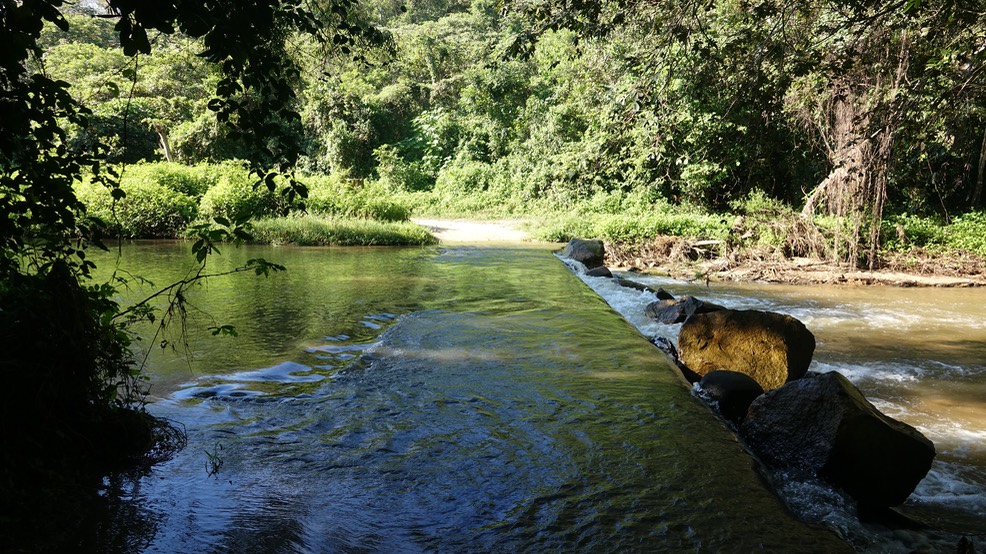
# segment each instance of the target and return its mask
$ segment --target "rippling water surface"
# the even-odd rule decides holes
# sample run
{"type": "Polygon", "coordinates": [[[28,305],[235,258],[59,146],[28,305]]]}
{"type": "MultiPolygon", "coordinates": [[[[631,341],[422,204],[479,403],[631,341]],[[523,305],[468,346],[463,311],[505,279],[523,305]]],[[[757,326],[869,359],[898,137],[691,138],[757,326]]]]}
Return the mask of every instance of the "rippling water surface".
{"type": "MultiPolygon", "coordinates": [[[[733,435],[688,391],[645,337],[677,335],[677,326],[658,325],[642,315],[652,297],[601,278],[578,277],[545,247],[517,246],[407,249],[233,248],[210,269],[220,272],[259,255],[290,268],[268,279],[240,275],[218,278],[191,292],[187,337],[141,328],[149,353],[150,411],[185,426],[190,444],[177,457],[139,478],[108,480],[106,496],[116,508],[96,526],[96,550],[132,552],[397,552],[554,551],[833,552],[852,548],[863,552],[951,551],[962,534],[986,543],[986,348],[985,291],[965,289],[826,288],[712,284],[708,287],[640,275],[631,278],[734,308],[780,311],[802,319],[819,339],[812,370],[843,372],[883,411],[920,429],[938,446],[937,462],[901,511],[922,524],[913,530],[858,523],[852,504],[824,485],[760,473],[733,435]],[[211,337],[207,327],[235,324],[239,337],[211,337]]],[[[160,286],[182,277],[191,265],[187,245],[143,243],[124,247],[122,266],[160,286]]],[[[131,295],[136,299],[157,289],[135,281],[131,295]]]]}
{"type": "MultiPolygon", "coordinates": [[[[155,552],[245,552],[708,551],[836,552],[848,548],[831,530],[796,520],[766,486],[739,443],[682,385],[655,348],[544,247],[413,249],[230,249],[228,264],[261,255],[290,269],[267,280],[243,275],[219,279],[191,294],[190,341],[178,351],[156,349],[150,353],[151,411],[186,426],[189,447],[142,478],[109,482],[107,496],[118,500],[117,516],[99,535],[104,549],[155,552]],[[236,324],[240,337],[210,337],[201,329],[217,324],[236,324]]],[[[165,244],[129,246],[124,253],[126,267],[162,284],[180,275],[187,263],[186,246],[165,244]]],[[[179,344],[176,336],[154,338],[179,344]]]]}

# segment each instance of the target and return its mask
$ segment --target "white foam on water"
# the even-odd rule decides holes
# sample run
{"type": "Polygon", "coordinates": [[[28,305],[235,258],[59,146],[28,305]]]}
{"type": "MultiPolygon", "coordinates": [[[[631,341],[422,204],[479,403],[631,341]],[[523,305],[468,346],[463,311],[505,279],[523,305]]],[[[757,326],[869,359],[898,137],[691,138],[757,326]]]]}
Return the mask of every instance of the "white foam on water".
{"type": "MultiPolygon", "coordinates": [[[[986,472],[981,464],[986,455],[986,432],[977,419],[951,412],[947,416],[927,395],[934,383],[978,378],[986,372],[986,363],[960,364],[927,357],[910,357],[893,359],[850,361],[814,360],[810,369],[816,372],[839,372],[861,389],[875,407],[888,416],[916,427],[935,443],[939,454],[931,470],[907,503],[928,506],[945,513],[986,514],[986,472]]],[[[788,314],[800,320],[819,337],[827,332],[862,336],[896,336],[899,332],[937,336],[959,326],[986,328],[986,320],[980,316],[957,313],[947,306],[880,303],[880,299],[830,303],[801,293],[794,297],[756,298],[741,290],[724,290],[714,287],[701,291],[693,284],[668,278],[633,274],[619,274],[624,278],[655,288],[663,287],[677,297],[693,294],[702,299],[732,309],[754,309],[788,314]]],[[[777,474],[771,478],[784,501],[805,520],[825,523],[862,551],[885,547],[902,552],[955,544],[951,536],[933,544],[938,539],[918,533],[881,536],[874,544],[874,537],[856,518],[852,504],[826,484],[813,479],[777,474]]],[[[645,316],[645,307],[656,300],[655,294],[619,285],[614,278],[585,276],[584,265],[562,258],[584,282],[646,337],[666,337],[675,342],[681,325],[661,324],[645,316]]]]}
{"type": "Polygon", "coordinates": [[[194,386],[176,391],[172,394],[172,398],[178,401],[196,399],[219,398],[242,398],[263,396],[262,392],[245,389],[242,385],[230,383],[211,386],[194,386]]]}
{"type": "Polygon", "coordinates": [[[863,364],[827,363],[814,360],[809,368],[812,371],[819,373],[838,372],[855,384],[866,381],[877,381],[889,383],[917,383],[925,376],[925,372],[922,368],[912,365],[879,363],[863,364]]]}
{"type": "Polygon", "coordinates": [[[908,501],[918,504],[937,505],[973,513],[986,514],[986,476],[980,475],[978,483],[971,478],[968,466],[952,462],[936,460],[928,474],[919,484],[908,501]]]}
{"type": "Polygon", "coordinates": [[[358,353],[368,350],[380,344],[379,342],[372,342],[370,343],[338,345],[326,345],[310,347],[305,350],[308,353],[314,353],[319,352],[331,354],[358,353]]]}
{"type": "MultiPolygon", "coordinates": [[[[986,458],[986,429],[969,427],[970,423],[952,418],[934,418],[923,419],[919,429],[934,442],[940,455],[946,455],[951,459],[981,459],[986,458]]],[[[986,474],[982,478],[986,483],[986,474]]],[[[909,412],[904,416],[913,414],[909,412]]]]}
{"type": "Polygon", "coordinates": [[[316,382],[325,379],[323,375],[309,373],[313,370],[308,366],[294,362],[285,362],[266,368],[257,370],[217,376],[227,381],[246,382],[276,382],[289,383],[316,382]]]}

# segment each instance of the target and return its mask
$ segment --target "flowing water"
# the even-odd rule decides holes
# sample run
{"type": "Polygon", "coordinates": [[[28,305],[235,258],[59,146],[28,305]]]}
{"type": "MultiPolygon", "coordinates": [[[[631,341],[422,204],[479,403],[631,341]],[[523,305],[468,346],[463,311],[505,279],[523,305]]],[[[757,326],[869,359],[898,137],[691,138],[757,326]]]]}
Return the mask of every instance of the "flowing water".
{"type": "MultiPolygon", "coordinates": [[[[953,551],[957,536],[971,537],[980,548],[986,543],[986,290],[970,288],[938,289],[925,288],[794,286],[743,284],[694,284],[651,276],[620,274],[626,278],[655,287],[662,287],[677,296],[692,295],[732,309],[755,309],[786,313],[803,321],[816,337],[817,344],[810,372],[838,371],[851,380],[881,412],[915,426],[936,444],[937,455],[931,471],[899,511],[925,525],[912,532],[858,524],[851,504],[818,483],[798,483],[776,475],[782,497],[802,518],[823,520],[859,549],[876,552],[953,551]]],[[[647,337],[663,336],[675,341],[679,325],[662,325],[644,316],[644,307],[655,299],[652,295],[616,285],[609,279],[581,276],[584,280],[647,337]]]]}
{"type": "MultiPolygon", "coordinates": [[[[982,532],[984,473],[982,394],[986,376],[981,291],[907,291],[881,299],[887,289],[793,289],[774,287],[717,287],[699,292],[703,298],[730,306],[780,310],[802,319],[819,339],[814,369],[844,371],[885,411],[922,429],[939,447],[939,460],[908,506],[935,525],[927,530],[900,532],[851,523],[847,508],[817,484],[779,482],[780,499],[736,439],[687,389],[644,335],[674,334],[641,318],[645,296],[594,278],[579,278],[543,246],[500,245],[402,249],[247,248],[225,252],[216,271],[259,256],[290,268],[267,279],[241,275],[218,278],[189,294],[188,341],[142,329],[146,341],[169,346],[149,353],[150,411],[184,425],[190,442],[183,451],[144,476],[107,480],[106,496],[115,504],[112,515],[96,523],[95,546],[103,550],[143,552],[419,552],[579,551],[770,552],[906,551],[955,543],[959,533],[982,532]],[[205,327],[235,324],[239,337],[210,337],[205,327]]],[[[191,264],[186,244],[140,244],[124,247],[122,266],[161,285],[181,277],[191,264]]],[[[659,281],[678,295],[689,291],[688,285],[659,281]]],[[[134,299],[155,289],[148,285],[131,293],[134,299]]]]}

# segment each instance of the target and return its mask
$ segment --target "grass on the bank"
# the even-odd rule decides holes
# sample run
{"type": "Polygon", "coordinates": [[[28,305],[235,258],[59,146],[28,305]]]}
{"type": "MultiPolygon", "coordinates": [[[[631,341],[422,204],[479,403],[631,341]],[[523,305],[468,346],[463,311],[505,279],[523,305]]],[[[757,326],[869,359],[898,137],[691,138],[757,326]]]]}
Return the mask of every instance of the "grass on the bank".
{"type": "Polygon", "coordinates": [[[341,218],[328,218],[311,215],[297,215],[285,217],[263,219],[254,223],[252,233],[256,242],[278,245],[291,244],[301,246],[408,246],[437,244],[437,239],[422,227],[410,222],[389,222],[363,219],[341,218]]]}

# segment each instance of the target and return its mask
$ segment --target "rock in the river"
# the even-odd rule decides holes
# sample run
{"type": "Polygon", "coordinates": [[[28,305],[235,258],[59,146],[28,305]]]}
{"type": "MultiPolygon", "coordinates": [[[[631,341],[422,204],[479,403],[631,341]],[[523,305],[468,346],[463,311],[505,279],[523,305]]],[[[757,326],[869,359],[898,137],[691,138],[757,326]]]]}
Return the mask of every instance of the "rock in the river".
{"type": "Polygon", "coordinates": [[[681,361],[697,374],[704,375],[716,370],[736,371],[749,375],[768,391],[779,387],[787,382],[804,376],[811,361],[815,345],[814,335],[797,319],[784,314],[750,310],[721,310],[704,313],[697,313],[687,319],[682,326],[678,338],[678,350],[681,361]]]}
{"type": "Polygon", "coordinates": [[[645,315],[662,323],[669,324],[682,323],[695,314],[707,313],[726,309],[721,306],[700,300],[692,296],[685,296],[678,299],[671,298],[657,301],[645,306],[645,315]]]}
{"type": "Polygon", "coordinates": [[[678,360],[678,354],[674,343],[666,337],[660,336],[656,336],[649,339],[652,344],[672,358],[676,363],[678,360]]]}
{"type": "Polygon", "coordinates": [[[763,395],[753,402],[740,428],[741,435],[749,446],[766,465],[773,468],[811,471],[846,491],[862,505],[884,507],[902,504],[930,469],[935,453],[934,444],[913,427],[882,414],[843,375],[833,372],[795,381],[763,395]]]}
{"type": "Polygon", "coordinates": [[[570,240],[562,252],[562,256],[583,263],[589,270],[604,265],[604,246],[602,240],[592,239],[579,239],[575,238],[570,240]]]}
{"type": "Polygon", "coordinates": [[[725,419],[738,424],[745,418],[749,408],[753,401],[765,392],[763,388],[753,379],[746,374],[730,371],[718,370],[706,374],[699,382],[701,395],[714,402],[714,406],[725,419]]]}
{"type": "Polygon", "coordinates": [[[610,269],[605,266],[600,266],[586,271],[586,275],[592,277],[611,277],[613,276],[610,269]]]}
{"type": "Polygon", "coordinates": [[[619,276],[615,276],[614,279],[617,285],[624,287],[631,288],[644,292],[648,292],[652,293],[660,300],[673,300],[674,296],[661,287],[656,288],[628,279],[619,276]]]}

